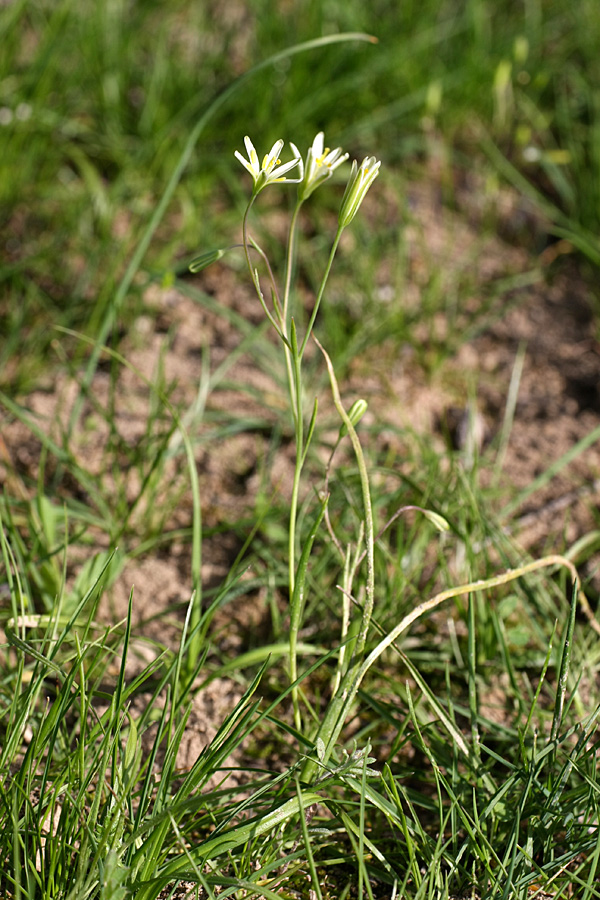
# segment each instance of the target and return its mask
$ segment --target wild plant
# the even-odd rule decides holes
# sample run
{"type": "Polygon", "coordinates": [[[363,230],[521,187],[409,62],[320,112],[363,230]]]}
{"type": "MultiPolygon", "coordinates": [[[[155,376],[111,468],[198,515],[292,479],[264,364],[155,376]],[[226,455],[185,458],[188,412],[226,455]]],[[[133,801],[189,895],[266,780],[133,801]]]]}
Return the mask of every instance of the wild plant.
{"type": "MultiPolygon", "coordinates": [[[[300,333],[302,314],[293,288],[301,209],[314,191],[329,182],[336,171],[348,158],[348,153],[324,146],[324,132],[319,132],[303,158],[297,146],[290,141],[291,159],[281,162],[284,140],[278,140],[261,160],[250,138],[245,136],[246,158],[237,150],[235,156],[252,177],[252,191],[242,219],[242,239],[247,268],[262,309],[281,344],[287,380],[289,410],[295,439],[295,458],[288,525],[289,676],[295,727],[313,749],[305,758],[301,771],[301,782],[313,785],[333,771],[332,755],[367,672],[415,621],[452,597],[466,596],[508,583],[537,570],[558,565],[567,568],[575,584],[574,603],[579,602],[597,628],[571,561],[556,554],[530,562],[488,579],[448,588],[412,608],[391,631],[373,643],[375,592],[374,543],[397,517],[408,510],[418,510],[442,533],[451,527],[439,512],[413,505],[401,507],[379,532],[374,521],[368,468],[356,428],[367,409],[366,399],[358,397],[347,410],[343,404],[332,360],[313,332],[319,310],[323,303],[334,260],[344,229],[350,226],[382,165],[374,156],[366,156],[360,165],[354,159],[339,209],[336,227],[307,324],[300,333]],[[336,666],[330,698],[316,727],[302,709],[300,685],[307,673],[299,673],[297,648],[306,604],[307,572],[317,534],[324,525],[339,554],[341,578],[338,586],[342,611],[336,666]],[[335,408],[342,422],[328,462],[323,486],[315,492],[318,500],[312,526],[301,543],[298,532],[298,510],[302,476],[316,426],[318,407],[317,398],[307,403],[310,392],[302,365],[310,338],[316,343],[325,361],[335,408]],[[344,547],[333,529],[328,511],[330,475],[335,454],[343,439],[349,438],[359,475],[363,517],[354,543],[344,547]],[[250,234],[249,219],[259,195],[269,186],[296,184],[296,196],[290,216],[282,276],[279,282],[267,253],[250,234]],[[367,569],[364,578],[364,602],[357,601],[354,588],[363,566],[367,569]],[[352,622],[353,610],[358,621],[352,622]]],[[[374,762],[368,746],[337,756],[340,771],[374,762]]],[[[447,720],[448,730],[470,763],[478,767],[478,747],[468,748],[457,729],[447,720]]],[[[197,272],[218,259],[226,252],[221,250],[198,257],[189,268],[197,272]]],[[[552,730],[554,734],[561,719],[558,709],[552,730]]],[[[564,665],[569,668],[568,641],[564,665]]]]}

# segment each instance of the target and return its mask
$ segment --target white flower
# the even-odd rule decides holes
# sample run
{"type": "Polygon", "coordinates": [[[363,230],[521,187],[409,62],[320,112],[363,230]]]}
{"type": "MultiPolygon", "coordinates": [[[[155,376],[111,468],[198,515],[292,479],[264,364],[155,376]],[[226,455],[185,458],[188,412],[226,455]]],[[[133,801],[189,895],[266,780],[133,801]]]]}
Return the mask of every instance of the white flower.
{"type": "MultiPolygon", "coordinates": [[[[343,154],[340,147],[333,150],[324,147],[324,132],[319,132],[316,136],[311,147],[309,148],[306,159],[306,169],[301,159],[299,163],[301,175],[298,191],[300,201],[306,200],[318,186],[330,178],[334,170],[348,158],[348,153],[343,154]]],[[[298,148],[291,142],[291,147],[296,155],[300,156],[298,148]]]]}
{"type": "Polygon", "coordinates": [[[235,156],[253,177],[253,196],[257,195],[263,188],[272,183],[292,181],[296,183],[296,179],[289,179],[282,176],[301,162],[299,156],[286,163],[282,164],[279,158],[279,154],[284,145],[284,140],[278,140],[273,146],[270,152],[264,156],[261,166],[256,150],[249,137],[245,136],[244,141],[248,156],[246,160],[239,151],[235,150],[235,156]]]}
{"type": "Polygon", "coordinates": [[[339,215],[339,223],[342,228],[346,227],[353,219],[369,188],[377,176],[381,163],[374,157],[366,157],[359,168],[355,159],[352,164],[351,174],[342,202],[339,215]]]}

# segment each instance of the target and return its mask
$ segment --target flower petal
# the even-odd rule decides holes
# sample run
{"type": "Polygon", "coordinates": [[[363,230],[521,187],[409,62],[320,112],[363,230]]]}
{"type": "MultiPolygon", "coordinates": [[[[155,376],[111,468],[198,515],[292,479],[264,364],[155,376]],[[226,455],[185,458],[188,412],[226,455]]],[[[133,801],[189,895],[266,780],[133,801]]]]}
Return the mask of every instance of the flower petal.
{"type": "Polygon", "coordinates": [[[276,171],[278,181],[281,177],[285,172],[289,171],[296,166],[300,164],[301,160],[300,158],[295,158],[290,161],[279,166],[276,171]]]}
{"type": "Polygon", "coordinates": [[[242,156],[240,152],[236,150],[234,153],[235,156],[239,161],[247,170],[254,178],[257,174],[253,167],[251,163],[242,156]]]}
{"type": "Polygon", "coordinates": [[[283,149],[284,141],[280,139],[273,146],[270,152],[264,157],[262,165],[262,170],[268,174],[277,163],[281,149],[283,149]]]}

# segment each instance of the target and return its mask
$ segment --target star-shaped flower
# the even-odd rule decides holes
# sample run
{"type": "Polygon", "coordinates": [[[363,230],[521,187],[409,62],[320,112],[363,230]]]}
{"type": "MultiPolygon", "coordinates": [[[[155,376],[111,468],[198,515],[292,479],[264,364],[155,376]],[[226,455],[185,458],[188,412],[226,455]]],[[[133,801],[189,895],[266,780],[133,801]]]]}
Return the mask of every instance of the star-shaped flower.
{"type": "Polygon", "coordinates": [[[251,175],[253,180],[253,196],[257,195],[267,184],[291,181],[296,183],[297,179],[284,178],[285,174],[299,164],[301,160],[299,156],[286,163],[282,164],[279,158],[279,154],[284,145],[284,140],[278,140],[273,146],[270,152],[264,156],[261,166],[256,150],[250,139],[247,135],[244,139],[248,159],[244,158],[240,152],[236,150],[234,154],[251,175]]]}
{"type": "MultiPolygon", "coordinates": [[[[348,158],[348,153],[343,154],[340,147],[333,150],[324,147],[324,132],[319,132],[316,136],[311,147],[309,148],[306,159],[306,168],[301,158],[299,164],[301,175],[298,190],[298,196],[301,201],[306,200],[316,188],[331,177],[335,169],[348,158]]],[[[300,154],[297,147],[292,142],[291,145],[294,152],[299,158],[300,154]]]]}

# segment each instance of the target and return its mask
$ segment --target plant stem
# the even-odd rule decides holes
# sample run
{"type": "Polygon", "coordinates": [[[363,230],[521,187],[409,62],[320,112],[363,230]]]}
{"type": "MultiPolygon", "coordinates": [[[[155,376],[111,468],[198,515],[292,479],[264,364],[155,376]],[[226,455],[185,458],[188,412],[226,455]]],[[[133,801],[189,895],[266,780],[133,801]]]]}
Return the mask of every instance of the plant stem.
{"type": "MultiPolygon", "coordinates": [[[[255,199],[253,194],[244,213],[242,227],[243,244],[246,261],[251,278],[260,302],[267,317],[281,339],[287,344],[287,339],[282,330],[281,325],[275,318],[267,306],[260,286],[260,282],[257,270],[253,268],[250,258],[250,250],[247,229],[247,223],[249,214],[255,199]]],[[[275,298],[277,296],[276,287],[274,283],[272,273],[268,265],[269,277],[271,282],[275,298]]],[[[278,302],[275,310],[281,315],[278,302]]],[[[257,245],[252,245],[261,252],[257,245]]]]}
{"type": "MultiPolygon", "coordinates": [[[[367,571],[366,596],[359,630],[353,654],[348,669],[343,677],[327,709],[318,734],[325,744],[325,754],[323,762],[327,762],[357,691],[362,677],[360,673],[374,602],[374,524],[367,469],[360,443],[354,427],[342,404],[336,377],[331,360],[321,344],[316,341],[325,358],[329,374],[335,406],[347,429],[354,451],[358,466],[363,500],[367,571]]],[[[307,760],[302,771],[302,779],[311,780],[316,770],[316,763],[312,760],[307,760]]],[[[341,229],[336,237],[337,244],[341,229]]]]}
{"type": "Polygon", "coordinates": [[[326,267],[319,289],[313,310],[309,322],[307,329],[300,351],[300,357],[303,356],[306,346],[312,331],[329,276],[335,254],[337,250],[343,229],[342,227],[338,227],[332,246],[326,267]]]}
{"type": "MultiPolygon", "coordinates": [[[[358,467],[364,510],[364,525],[367,565],[366,597],[360,627],[354,652],[355,659],[363,656],[369,626],[372,615],[374,602],[374,523],[368,474],[366,464],[359,439],[354,427],[342,404],[332,363],[324,348],[316,341],[326,360],[331,383],[334,403],[347,429],[352,444],[358,467]]],[[[339,241],[340,229],[336,239],[339,241]]]]}
{"type": "MultiPolygon", "coordinates": [[[[291,343],[284,344],[284,349],[291,409],[295,434],[296,450],[288,533],[288,586],[290,603],[294,594],[296,571],[296,523],[299,488],[303,459],[304,426],[302,404],[302,385],[301,360],[298,356],[294,320],[290,313],[290,295],[295,252],[297,224],[302,203],[298,200],[291,218],[286,257],[285,281],[282,305],[282,326],[286,338],[290,339],[294,333],[291,343]]],[[[296,658],[290,664],[290,680],[295,681],[296,658]]],[[[296,709],[297,696],[295,692],[294,708],[296,709]]]]}
{"type": "MultiPolygon", "coordinates": [[[[296,432],[296,450],[289,523],[288,554],[288,578],[290,605],[290,657],[289,666],[290,682],[295,682],[297,678],[297,655],[296,651],[298,635],[301,624],[301,610],[297,605],[303,601],[304,585],[301,591],[296,591],[296,530],[300,481],[303,467],[310,440],[310,433],[305,447],[304,440],[302,373],[302,358],[317,315],[340,238],[342,229],[338,228],[318,291],[315,303],[301,347],[298,349],[294,319],[290,316],[290,342],[285,348],[292,407],[295,411],[294,420],[296,432]]],[[[297,220],[300,207],[298,203],[293,214],[288,244],[287,265],[283,307],[286,324],[289,314],[289,296],[297,220]]],[[[299,689],[295,685],[292,691],[292,699],[295,727],[300,731],[302,726],[299,704],[299,689]]]]}
{"type": "Polygon", "coordinates": [[[292,359],[293,371],[292,380],[293,400],[295,407],[294,417],[296,424],[296,452],[290,511],[289,530],[289,585],[290,599],[293,595],[295,584],[296,562],[296,541],[295,537],[299,488],[303,464],[304,446],[302,398],[302,383],[301,360],[297,355],[292,359]]]}
{"type": "Polygon", "coordinates": [[[290,225],[286,257],[285,276],[285,280],[283,296],[283,315],[286,331],[286,335],[289,334],[290,321],[289,320],[289,302],[295,254],[297,222],[300,210],[302,205],[302,201],[298,201],[295,207],[291,218],[290,225]]]}
{"type": "MultiPolygon", "coordinates": [[[[302,202],[298,200],[292,214],[287,247],[283,299],[279,301],[272,271],[264,254],[253,240],[252,245],[262,256],[266,263],[273,293],[274,315],[267,306],[260,285],[258,273],[252,266],[247,226],[248,217],[256,196],[252,196],[244,214],[242,228],[244,250],[249,271],[264,312],[283,342],[291,413],[295,435],[295,458],[288,531],[288,585],[290,610],[289,663],[290,683],[297,682],[297,644],[304,604],[304,583],[306,576],[306,565],[297,564],[296,538],[300,484],[303,467],[312,433],[312,424],[305,443],[303,405],[302,360],[324,293],[343,228],[337,229],[307,328],[300,349],[297,340],[296,324],[290,302],[298,220],[302,202]],[[300,567],[302,571],[298,579],[300,567]]],[[[362,461],[361,480],[365,502],[365,518],[367,530],[371,536],[367,541],[368,570],[370,574],[366,601],[355,651],[359,660],[363,652],[373,605],[373,534],[372,515],[366,470],[358,439],[344,411],[342,413],[356,442],[355,451],[362,461]]],[[[291,688],[295,728],[302,729],[298,685],[291,688]]],[[[317,531],[313,529],[306,546],[311,546],[317,531]]],[[[325,510],[325,505],[317,522],[320,524],[325,510]]]]}

